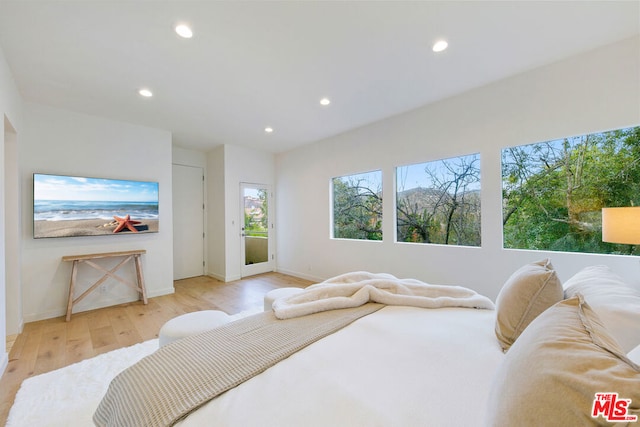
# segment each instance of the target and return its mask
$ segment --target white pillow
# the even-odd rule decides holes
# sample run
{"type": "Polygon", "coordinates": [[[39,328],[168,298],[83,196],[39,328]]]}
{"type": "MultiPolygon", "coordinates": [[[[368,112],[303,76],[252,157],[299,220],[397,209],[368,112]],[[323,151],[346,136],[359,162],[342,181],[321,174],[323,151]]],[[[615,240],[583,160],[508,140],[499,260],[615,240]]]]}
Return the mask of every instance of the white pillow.
{"type": "Polygon", "coordinates": [[[627,354],[627,356],[630,360],[639,365],[640,365],[640,345],[637,346],[637,347],[627,354]]]}
{"type": "Polygon", "coordinates": [[[581,293],[586,301],[596,313],[606,328],[626,354],[640,344],[640,291],[625,283],[621,277],[611,271],[608,266],[600,265],[584,268],[563,284],[565,298],[573,298],[577,293],[581,293]]]}

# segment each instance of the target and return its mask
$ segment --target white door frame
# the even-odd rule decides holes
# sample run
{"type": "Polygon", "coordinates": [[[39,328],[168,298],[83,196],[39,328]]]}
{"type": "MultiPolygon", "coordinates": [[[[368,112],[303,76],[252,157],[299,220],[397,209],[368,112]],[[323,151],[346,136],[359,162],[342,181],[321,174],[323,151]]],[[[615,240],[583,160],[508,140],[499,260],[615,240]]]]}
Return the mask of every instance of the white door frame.
{"type": "Polygon", "coordinates": [[[272,192],[270,186],[265,184],[246,183],[240,182],[240,228],[240,245],[241,277],[244,277],[274,271],[275,257],[273,251],[273,232],[274,228],[273,207],[273,201],[272,192]],[[246,252],[244,226],[244,220],[245,205],[244,200],[245,190],[250,188],[266,190],[267,196],[267,240],[267,244],[268,248],[267,253],[267,261],[253,264],[246,264],[246,252]]]}

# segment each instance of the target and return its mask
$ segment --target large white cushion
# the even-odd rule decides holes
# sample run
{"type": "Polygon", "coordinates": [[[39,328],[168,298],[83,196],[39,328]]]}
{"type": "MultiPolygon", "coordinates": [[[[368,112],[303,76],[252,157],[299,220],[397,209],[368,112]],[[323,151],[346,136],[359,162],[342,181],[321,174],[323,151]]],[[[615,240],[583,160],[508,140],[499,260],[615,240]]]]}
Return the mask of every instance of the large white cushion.
{"type": "Polygon", "coordinates": [[[228,314],[218,310],[204,310],[184,314],[176,317],[166,322],[161,328],[159,332],[159,346],[162,347],[176,340],[208,331],[230,322],[231,318],[228,314]]]}
{"type": "Polygon", "coordinates": [[[621,277],[611,271],[609,267],[602,265],[584,268],[563,284],[565,297],[570,298],[580,293],[596,313],[606,328],[626,354],[640,344],[640,291],[625,283],[621,277]]]}

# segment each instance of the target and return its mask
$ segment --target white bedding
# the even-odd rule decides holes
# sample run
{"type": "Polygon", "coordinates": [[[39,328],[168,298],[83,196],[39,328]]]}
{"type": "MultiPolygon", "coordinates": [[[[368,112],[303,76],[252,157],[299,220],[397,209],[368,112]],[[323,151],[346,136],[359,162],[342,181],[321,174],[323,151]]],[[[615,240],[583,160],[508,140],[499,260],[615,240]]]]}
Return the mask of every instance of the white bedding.
{"type": "MultiPolygon", "coordinates": [[[[302,350],[275,366],[205,405],[177,425],[184,427],[211,425],[252,427],[323,426],[481,426],[485,417],[487,398],[492,376],[504,357],[494,333],[495,311],[486,309],[450,308],[429,309],[400,306],[389,306],[361,319],[328,337],[302,350]]],[[[9,417],[11,426],[92,426],[91,417],[111,378],[125,366],[120,362],[113,365],[104,360],[98,368],[88,360],[76,365],[87,366],[90,372],[80,369],[62,379],[53,372],[40,376],[52,379],[44,389],[35,390],[24,385],[20,392],[38,394],[37,404],[28,408],[17,402],[9,417]]]]}
{"type": "MultiPolygon", "coordinates": [[[[512,393],[494,392],[493,405],[487,405],[497,369],[508,367],[518,353],[503,354],[494,330],[497,315],[495,310],[452,307],[434,309],[389,305],[312,344],[242,384],[207,403],[177,424],[183,427],[210,425],[251,427],[256,426],[482,426],[487,418],[487,411],[512,393]]],[[[116,351],[135,354],[113,364],[108,361],[118,355],[114,352],[26,380],[19,391],[9,417],[10,426],[89,426],[101,394],[107,389],[108,383],[116,372],[153,349],[144,344],[116,351]]],[[[592,278],[612,280],[608,271],[584,271],[571,278],[571,288],[599,309],[598,316],[606,317],[611,310],[624,321],[614,323],[613,332],[635,344],[628,356],[636,361],[638,353],[636,319],[639,307],[633,303],[637,295],[615,290],[624,283],[610,283],[606,292],[591,285],[592,278]],[[608,302],[611,295],[618,295],[615,301],[608,302]]],[[[586,353],[583,357],[592,358],[592,350],[607,352],[607,357],[614,357],[615,353],[594,342],[593,346],[577,346],[571,350],[586,353]]],[[[637,381],[637,376],[626,378],[629,372],[635,375],[637,368],[623,356],[615,360],[628,368],[624,380],[637,381]]],[[[591,412],[590,394],[575,412],[580,417],[591,412]]],[[[591,358],[593,367],[588,378],[595,378],[604,371],[591,358]]],[[[562,400],[560,395],[558,408],[564,415],[571,398],[562,400]]],[[[519,307],[498,305],[497,311],[514,311],[519,307]]],[[[502,415],[517,414],[521,412],[502,408],[497,413],[502,415]]],[[[554,356],[545,362],[552,366],[561,358],[554,356]]],[[[534,410],[535,418],[530,425],[537,425],[538,412],[534,410]]],[[[602,390],[612,389],[605,380],[602,390]]],[[[534,334],[526,343],[540,339],[534,334]]],[[[538,383],[533,381],[526,386],[535,388],[538,383]]],[[[521,393],[528,399],[530,388],[521,393]]],[[[566,370],[560,370],[562,378],[566,378],[566,370]]],[[[638,389],[631,387],[624,396],[638,389]]],[[[551,375],[551,383],[559,380],[551,375]]]]}
{"type": "Polygon", "coordinates": [[[361,319],[332,335],[302,350],[275,366],[208,403],[177,425],[184,426],[219,425],[228,426],[411,426],[482,426],[492,376],[504,357],[494,333],[495,311],[461,308],[426,309],[411,307],[389,306],[361,319]]]}

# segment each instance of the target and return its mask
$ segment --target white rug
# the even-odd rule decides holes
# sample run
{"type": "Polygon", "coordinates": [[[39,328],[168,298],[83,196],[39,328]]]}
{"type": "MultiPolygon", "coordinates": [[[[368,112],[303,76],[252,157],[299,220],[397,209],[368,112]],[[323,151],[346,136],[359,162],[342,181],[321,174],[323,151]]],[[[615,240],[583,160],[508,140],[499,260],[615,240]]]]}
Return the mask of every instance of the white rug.
{"type": "MultiPolygon", "coordinates": [[[[17,394],[7,420],[6,427],[31,427],[35,426],[60,427],[76,427],[93,426],[92,416],[113,378],[124,369],[158,349],[158,340],[154,339],[136,345],[112,351],[78,363],[24,380],[17,394]]],[[[233,320],[262,311],[258,309],[241,312],[232,316],[233,320]]]]}

